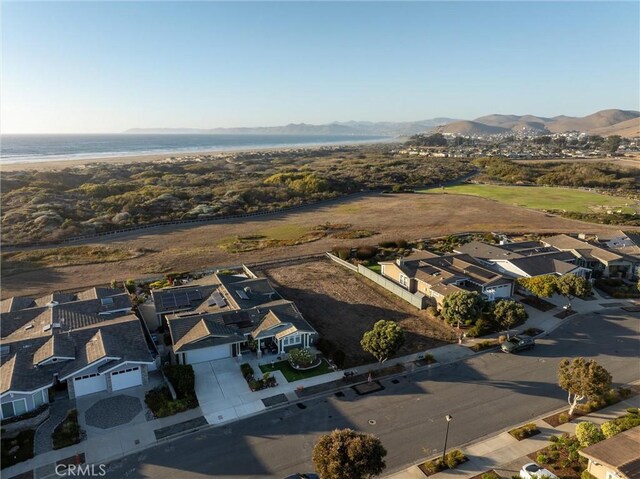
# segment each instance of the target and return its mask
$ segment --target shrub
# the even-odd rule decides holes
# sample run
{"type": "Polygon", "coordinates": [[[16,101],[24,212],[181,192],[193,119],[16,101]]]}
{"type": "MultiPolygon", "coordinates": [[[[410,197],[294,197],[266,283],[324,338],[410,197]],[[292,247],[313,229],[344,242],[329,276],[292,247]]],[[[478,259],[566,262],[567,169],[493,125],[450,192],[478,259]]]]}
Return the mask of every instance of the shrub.
{"type": "Polygon", "coordinates": [[[501,479],[499,475],[494,471],[488,471],[490,472],[484,473],[482,475],[482,479],[501,479]]]}
{"type": "Polygon", "coordinates": [[[445,469],[445,465],[442,461],[441,458],[439,458],[423,463],[422,466],[423,471],[428,475],[432,475],[437,473],[445,469]]]}
{"type": "Polygon", "coordinates": [[[375,246],[359,246],[356,251],[356,257],[361,260],[364,260],[372,258],[376,256],[378,252],[378,248],[375,246]]]}
{"type": "Polygon", "coordinates": [[[636,408],[632,407],[631,408],[627,408],[626,410],[629,414],[633,414],[636,415],[640,414],[640,408],[636,408]]]}
{"type": "Polygon", "coordinates": [[[406,249],[408,247],[408,243],[407,241],[403,239],[400,239],[395,242],[398,248],[402,249],[406,249]]]}
{"type": "Polygon", "coordinates": [[[616,422],[612,421],[607,421],[601,425],[601,430],[605,438],[610,438],[622,432],[621,428],[620,428],[616,422]]]}
{"type": "Polygon", "coordinates": [[[289,351],[289,360],[294,367],[298,367],[305,368],[312,366],[316,361],[316,356],[308,349],[293,349],[289,351]]]}
{"type": "Polygon", "coordinates": [[[249,363],[242,363],[240,366],[243,377],[246,379],[253,377],[255,373],[253,369],[249,363]]]}
{"type": "Polygon", "coordinates": [[[448,468],[453,469],[467,460],[466,456],[461,451],[456,449],[447,453],[445,458],[445,462],[448,468]]]}
{"type": "Polygon", "coordinates": [[[570,416],[566,413],[560,413],[558,417],[559,422],[562,424],[566,423],[570,421],[570,416]]]}
{"type": "Polygon", "coordinates": [[[561,439],[557,436],[553,435],[549,437],[549,441],[553,443],[558,443],[560,440],[561,439]]]}
{"type": "Polygon", "coordinates": [[[617,391],[617,394],[620,399],[625,399],[629,398],[632,395],[633,391],[629,388],[619,387],[617,391]]]}
{"type": "Polygon", "coordinates": [[[587,447],[601,441],[604,437],[600,429],[596,424],[587,421],[579,423],[576,427],[576,436],[579,442],[582,447],[587,447]]]}
{"type": "Polygon", "coordinates": [[[164,368],[164,372],[174,388],[178,399],[192,398],[196,398],[195,389],[195,374],[191,365],[169,365],[164,368]]]}
{"type": "Polygon", "coordinates": [[[549,460],[548,456],[542,453],[541,453],[537,455],[536,460],[538,463],[542,464],[546,464],[550,461],[549,460]]]}
{"type": "Polygon", "coordinates": [[[379,243],[379,247],[384,248],[395,248],[397,247],[397,243],[394,241],[384,241],[379,243]]]}
{"type": "Polygon", "coordinates": [[[350,258],[351,254],[351,248],[347,247],[335,247],[332,251],[333,254],[339,258],[343,260],[347,260],[350,258]]]}
{"type": "Polygon", "coordinates": [[[517,428],[509,431],[512,436],[519,440],[525,439],[539,433],[539,431],[535,423],[529,423],[517,428]]]}
{"type": "Polygon", "coordinates": [[[346,354],[341,350],[336,350],[331,356],[334,363],[338,368],[343,368],[346,358],[346,354]]]}
{"type": "Polygon", "coordinates": [[[78,422],[76,409],[70,409],[68,412],[63,422],[56,427],[52,435],[53,449],[59,449],[79,443],[81,440],[82,431],[78,422]]]}
{"type": "Polygon", "coordinates": [[[433,317],[436,318],[440,316],[440,312],[438,311],[437,307],[433,306],[429,306],[428,308],[427,306],[427,313],[433,317]]]}
{"type": "Polygon", "coordinates": [[[581,475],[581,479],[597,479],[596,476],[595,476],[585,469],[585,470],[582,471],[581,475]]]}
{"type": "Polygon", "coordinates": [[[491,322],[486,319],[479,319],[474,326],[467,331],[467,336],[472,337],[480,337],[489,334],[494,331],[495,327],[491,322]]]}

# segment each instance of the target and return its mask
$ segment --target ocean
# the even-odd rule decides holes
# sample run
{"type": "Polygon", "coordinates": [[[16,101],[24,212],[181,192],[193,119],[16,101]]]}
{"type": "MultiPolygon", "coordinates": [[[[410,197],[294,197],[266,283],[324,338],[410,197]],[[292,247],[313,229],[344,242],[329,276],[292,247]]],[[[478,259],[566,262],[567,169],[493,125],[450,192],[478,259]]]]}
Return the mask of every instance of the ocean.
{"type": "Polygon", "coordinates": [[[36,135],[12,135],[6,134],[0,136],[0,163],[5,164],[71,160],[93,158],[102,158],[156,154],[178,155],[186,152],[239,150],[261,148],[368,143],[389,140],[389,138],[380,136],[312,135],[260,135],[174,134],[94,134],[36,135]]]}

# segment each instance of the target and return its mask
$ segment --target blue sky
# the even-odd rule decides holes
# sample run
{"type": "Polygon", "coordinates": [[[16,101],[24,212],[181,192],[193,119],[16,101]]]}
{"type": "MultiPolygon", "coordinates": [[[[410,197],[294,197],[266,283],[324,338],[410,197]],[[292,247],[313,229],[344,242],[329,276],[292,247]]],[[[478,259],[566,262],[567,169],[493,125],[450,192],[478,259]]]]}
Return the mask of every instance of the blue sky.
{"type": "Polygon", "coordinates": [[[405,121],[444,116],[469,119],[492,113],[585,115],[606,108],[639,109],[640,3],[556,2],[423,2],[330,3],[110,2],[62,3],[2,2],[2,133],[116,132],[135,127],[197,127],[265,126],[300,122],[324,123],[336,120],[405,121]]]}

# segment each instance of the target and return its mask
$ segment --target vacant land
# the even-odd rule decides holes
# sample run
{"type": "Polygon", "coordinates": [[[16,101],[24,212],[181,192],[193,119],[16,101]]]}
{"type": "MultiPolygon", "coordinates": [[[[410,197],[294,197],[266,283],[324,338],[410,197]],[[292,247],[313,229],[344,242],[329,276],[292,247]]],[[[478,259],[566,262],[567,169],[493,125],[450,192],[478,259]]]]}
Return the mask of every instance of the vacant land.
{"type": "MultiPolygon", "coordinates": [[[[595,233],[617,228],[567,219],[480,198],[460,195],[384,194],[369,194],[335,203],[245,220],[231,220],[205,225],[166,226],[130,233],[101,238],[99,242],[86,241],[75,245],[107,246],[125,250],[145,250],[144,256],[115,262],[57,267],[41,267],[36,270],[18,272],[2,283],[2,298],[14,295],[40,295],[56,290],[80,290],[93,285],[107,284],[112,279],[153,277],[174,270],[196,270],[214,266],[221,267],[326,252],[337,246],[355,246],[376,243],[387,240],[427,238],[465,231],[518,233],[527,232],[547,233],[572,232],[595,233]],[[326,237],[316,241],[294,246],[274,247],[242,253],[230,253],[221,248],[219,242],[224,238],[262,234],[270,229],[295,225],[306,228],[328,223],[350,223],[352,230],[368,230],[378,232],[374,237],[361,239],[343,239],[326,237]]],[[[20,251],[38,251],[34,247],[20,251]]]]}
{"type": "Polygon", "coordinates": [[[561,210],[584,213],[601,212],[608,210],[620,210],[625,213],[633,213],[640,210],[640,204],[636,201],[627,198],[604,195],[594,192],[565,188],[523,186],[508,186],[477,184],[464,184],[447,187],[422,190],[426,193],[437,194],[448,193],[477,196],[498,201],[507,204],[542,210],[561,210]]]}
{"type": "Polygon", "coordinates": [[[372,328],[375,322],[382,319],[396,321],[406,332],[406,342],[398,355],[413,353],[442,345],[454,340],[454,332],[442,322],[430,318],[425,311],[418,310],[367,279],[328,260],[309,261],[262,268],[259,272],[269,278],[285,298],[294,301],[304,316],[319,332],[321,337],[329,340],[346,353],[346,367],[375,362],[371,355],[362,351],[360,343],[363,334],[372,328]]]}

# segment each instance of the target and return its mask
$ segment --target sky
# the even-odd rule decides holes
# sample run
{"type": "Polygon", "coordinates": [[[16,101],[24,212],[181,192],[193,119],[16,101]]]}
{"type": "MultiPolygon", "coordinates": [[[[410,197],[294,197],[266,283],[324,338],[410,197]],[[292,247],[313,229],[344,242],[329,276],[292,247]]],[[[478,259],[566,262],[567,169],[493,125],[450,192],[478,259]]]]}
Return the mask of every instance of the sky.
{"type": "Polygon", "coordinates": [[[304,122],[314,124],[353,120],[378,121],[408,121],[442,117],[469,119],[492,113],[583,116],[605,108],[640,109],[640,2],[400,2],[194,2],[2,2],[2,71],[0,117],[1,133],[116,133],[132,128],[270,126],[304,122]]]}

